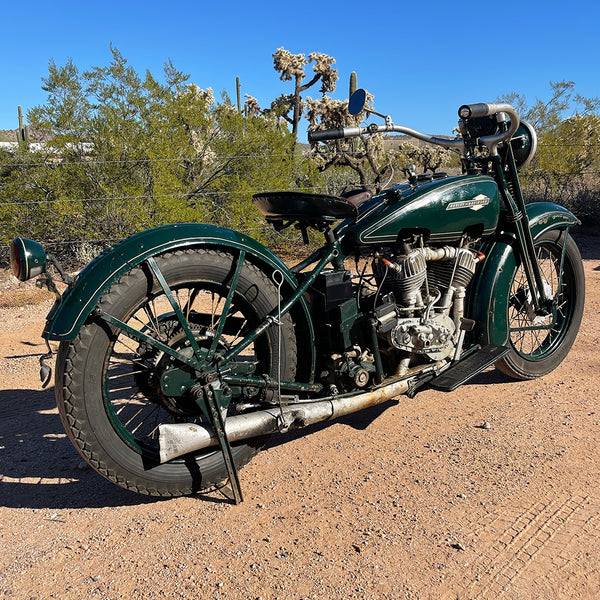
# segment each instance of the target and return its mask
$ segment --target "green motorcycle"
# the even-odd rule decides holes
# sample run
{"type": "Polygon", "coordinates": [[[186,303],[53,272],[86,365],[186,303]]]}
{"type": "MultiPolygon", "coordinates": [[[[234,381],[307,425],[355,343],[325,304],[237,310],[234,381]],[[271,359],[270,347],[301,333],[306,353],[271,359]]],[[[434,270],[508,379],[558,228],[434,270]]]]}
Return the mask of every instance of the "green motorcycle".
{"type": "MultiPolygon", "coordinates": [[[[254,203],[276,229],[295,225],[307,239],[308,228],[323,232],[325,243],[309,257],[291,268],[264,246],[239,232],[206,224],[174,224],[145,231],[125,239],[90,262],[74,280],[46,264],[54,262],[37,242],[17,237],[11,245],[12,269],[21,281],[37,276],[56,291],[50,271],[59,273],[68,286],[49,313],[42,337],[60,342],[55,369],[55,392],[62,422],[74,446],[95,470],[116,484],[141,493],[165,497],[188,494],[228,482],[234,502],[243,500],[237,470],[255,455],[270,435],[345,415],[404,394],[411,397],[421,389],[453,390],[492,364],[511,377],[529,380],[554,370],[567,355],[578,332],[584,305],[584,273],[579,251],[569,232],[579,220],[563,207],[549,203],[524,204],[517,171],[530,161],[536,149],[536,133],[509,104],[472,104],[459,108],[460,139],[432,137],[384,119],[386,123],[309,132],[311,143],[393,131],[460,152],[463,172],[460,176],[418,175],[409,167],[407,180],[374,195],[364,189],[338,196],[290,192],[256,194],[254,203]]],[[[358,90],[349,101],[349,112],[356,115],[365,107],[365,90],[358,90]]]]}

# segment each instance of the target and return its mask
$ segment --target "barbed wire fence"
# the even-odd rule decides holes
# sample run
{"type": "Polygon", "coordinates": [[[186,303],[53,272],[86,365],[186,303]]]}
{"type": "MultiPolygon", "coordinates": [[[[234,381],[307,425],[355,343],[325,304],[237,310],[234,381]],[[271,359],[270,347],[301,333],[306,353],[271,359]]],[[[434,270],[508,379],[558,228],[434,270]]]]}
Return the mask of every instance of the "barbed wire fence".
{"type": "MultiPolygon", "coordinates": [[[[46,206],[103,204],[109,206],[113,203],[132,203],[149,200],[180,200],[184,203],[190,199],[189,191],[176,193],[141,194],[114,196],[104,196],[73,198],[51,198],[31,200],[15,200],[3,201],[0,197],[0,209],[16,209],[21,208],[29,210],[46,206]]],[[[58,160],[55,155],[49,154],[47,160],[40,162],[10,162],[0,163],[0,171],[7,169],[27,170],[46,167],[59,170],[71,167],[119,165],[124,166],[157,163],[181,163],[181,158],[150,158],[115,160],[99,160],[89,159],[73,161],[58,160]]],[[[109,236],[99,237],[82,237],[72,240],[37,239],[48,249],[72,250],[88,245],[92,251],[99,251],[121,240],[122,236],[109,236]]],[[[300,244],[300,234],[294,231],[272,232],[272,228],[256,213],[253,226],[235,227],[238,231],[251,236],[262,233],[267,229],[287,244],[300,244]]],[[[212,198],[234,198],[247,200],[249,208],[251,204],[250,198],[253,194],[276,190],[258,189],[203,190],[193,199],[197,202],[208,201],[212,198]]],[[[231,161],[272,160],[284,158],[300,161],[313,160],[306,154],[293,156],[281,154],[245,154],[230,156],[217,156],[212,158],[216,161],[231,161]]],[[[566,178],[600,177],[600,171],[595,169],[583,169],[561,173],[566,178]]],[[[326,185],[302,187],[302,191],[321,193],[337,193],[330,183],[326,185]]],[[[0,266],[6,266],[8,262],[8,244],[0,244],[0,266]]],[[[541,147],[563,148],[584,147],[579,144],[545,144],[541,147]]],[[[185,158],[189,162],[194,162],[195,158],[185,158]]],[[[528,174],[535,177],[537,172],[533,171],[528,174]]],[[[18,234],[27,237],[27,232],[18,234]]],[[[204,159],[198,158],[199,163],[204,159]]],[[[289,189],[298,189],[291,186],[289,189]]]]}
{"type": "MultiPolygon", "coordinates": [[[[0,211],[34,211],[39,208],[72,206],[75,213],[79,207],[94,205],[104,205],[107,211],[117,203],[124,205],[131,204],[133,208],[138,202],[180,201],[182,205],[191,200],[195,203],[208,205],[211,199],[219,198],[226,203],[228,198],[247,199],[249,210],[252,212],[250,198],[253,193],[268,191],[257,187],[256,189],[202,190],[192,194],[187,191],[168,193],[143,192],[126,195],[107,195],[70,197],[56,197],[56,193],[50,193],[43,197],[31,200],[31,194],[24,194],[24,199],[2,197],[0,187],[0,211]]],[[[126,169],[130,165],[132,171],[144,164],[181,163],[182,158],[145,158],[114,160],[97,160],[92,157],[85,157],[81,160],[63,160],[51,152],[46,155],[46,160],[27,160],[19,159],[0,163],[0,173],[8,169],[23,172],[46,169],[67,173],[70,168],[100,168],[118,165],[126,169]]],[[[47,249],[73,250],[80,246],[89,245],[96,251],[119,241],[125,236],[119,235],[80,237],[76,239],[50,239],[38,234],[37,238],[47,249]]],[[[307,157],[284,154],[243,154],[245,155],[213,156],[211,161],[226,163],[231,161],[272,160],[282,159],[291,160],[307,160],[307,157]]],[[[264,233],[267,228],[267,224],[259,220],[258,211],[256,213],[253,226],[234,227],[239,231],[248,235],[264,233]]],[[[9,244],[0,242],[0,266],[7,266],[9,244]]],[[[292,242],[297,236],[290,232],[270,233],[286,243],[292,242]]],[[[203,162],[203,157],[185,157],[185,163],[203,162]]],[[[210,210],[205,206],[203,222],[211,222],[210,210]]],[[[305,191],[326,191],[321,187],[304,187],[305,191]]],[[[28,231],[18,231],[17,235],[28,236],[28,231]]]]}

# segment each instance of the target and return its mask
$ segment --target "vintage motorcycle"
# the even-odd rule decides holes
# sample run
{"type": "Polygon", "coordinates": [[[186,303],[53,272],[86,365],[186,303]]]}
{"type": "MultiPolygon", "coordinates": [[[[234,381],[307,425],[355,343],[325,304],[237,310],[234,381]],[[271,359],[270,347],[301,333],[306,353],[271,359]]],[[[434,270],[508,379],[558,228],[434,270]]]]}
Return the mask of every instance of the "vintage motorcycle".
{"type": "MultiPolygon", "coordinates": [[[[21,281],[41,274],[40,282],[57,291],[53,277],[60,276],[67,285],[47,317],[43,338],[60,342],[56,361],[55,390],[60,417],[74,446],[96,471],[119,486],[149,495],[176,496],[223,485],[234,502],[243,500],[237,471],[255,455],[270,435],[339,417],[405,394],[412,398],[420,389],[453,390],[493,364],[512,378],[537,378],[555,369],[567,355],[578,332],[584,305],[584,273],[579,251],[569,232],[579,220],[565,208],[551,203],[524,204],[517,171],[532,159],[537,145],[535,130],[508,104],[468,104],[459,108],[459,139],[433,137],[393,123],[388,115],[384,123],[309,132],[311,143],[388,132],[401,133],[461,153],[462,175],[417,175],[413,166],[407,170],[407,180],[374,195],[364,189],[338,196],[285,191],[257,194],[254,204],[277,229],[294,224],[306,238],[309,227],[324,233],[324,245],[292,268],[252,238],[235,231],[207,224],[172,224],[130,236],[93,260],[72,281],[38,242],[16,237],[11,246],[12,270],[21,281]]],[[[349,113],[356,115],[364,109],[366,94],[360,89],[350,98],[349,113]]],[[[42,376],[49,379],[49,367],[42,363],[42,376]]]]}

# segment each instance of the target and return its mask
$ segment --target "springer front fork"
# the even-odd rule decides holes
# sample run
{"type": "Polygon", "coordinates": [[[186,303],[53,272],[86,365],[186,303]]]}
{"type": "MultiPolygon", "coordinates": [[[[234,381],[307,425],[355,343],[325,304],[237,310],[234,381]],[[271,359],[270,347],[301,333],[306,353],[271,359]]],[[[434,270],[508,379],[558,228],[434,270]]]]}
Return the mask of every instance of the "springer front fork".
{"type": "MultiPolygon", "coordinates": [[[[555,299],[546,295],[547,288],[539,265],[533,239],[527,218],[524,200],[520,188],[517,170],[512,153],[512,149],[509,144],[507,161],[508,175],[512,183],[509,187],[499,156],[493,163],[502,196],[508,211],[508,220],[513,224],[519,245],[520,256],[530,292],[532,304],[536,315],[541,316],[549,315],[552,311],[553,303],[555,299]]],[[[559,276],[559,291],[562,278],[562,271],[569,228],[565,229],[565,238],[562,251],[559,276]]]]}

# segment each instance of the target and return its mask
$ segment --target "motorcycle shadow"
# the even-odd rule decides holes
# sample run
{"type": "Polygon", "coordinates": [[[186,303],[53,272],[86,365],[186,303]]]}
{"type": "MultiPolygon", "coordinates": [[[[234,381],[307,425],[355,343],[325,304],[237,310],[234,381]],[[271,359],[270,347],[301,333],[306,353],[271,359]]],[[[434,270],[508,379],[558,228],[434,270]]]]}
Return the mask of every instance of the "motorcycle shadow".
{"type": "MultiPolygon", "coordinates": [[[[586,231],[574,231],[573,236],[578,246],[583,260],[600,260],[600,240],[594,228],[586,228],[586,231]]],[[[599,270],[600,266],[596,266],[594,270],[599,270]]]]}
{"type": "MultiPolygon", "coordinates": [[[[53,387],[42,390],[20,389],[0,390],[0,505],[8,508],[57,509],[101,508],[150,504],[168,499],[145,496],[121,488],[106,480],[87,465],[74,448],[65,433],[56,408],[53,387]]],[[[369,411],[363,411],[363,415],[353,415],[337,420],[360,429],[368,426],[367,415],[373,421],[385,408],[375,407],[369,411]]],[[[216,504],[231,503],[231,499],[214,489],[196,493],[193,498],[216,504]]],[[[319,424],[280,438],[277,444],[323,429],[334,422],[319,424]]]]}
{"type": "MultiPolygon", "coordinates": [[[[89,468],[73,447],[65,433],[56,409],[53,387],[43,390],[0,390],[0,505],[15,508],[51,509],[70,508],[95,508],[150,504],[161,500],[125,490],[109,482],[89,468]]],[[[334,425],[348,426],[356,430],[364,430],[389,409],[399,403],[400,399],[392,399],[383,403],[334,420],[321,422],[304,428],[273,436],[266,442],[265,449],[274,448],[297,439],[310,437],[334,425]]],[[[509,379],[497,370],[491,369],[476,376],[466,385],[475,384],[483,385],[505,382],[509,379]]],[[[196,494],[195,498],[215,503],[230,502],[219,494],[210,491],[196,494]]]]}
{"type": "Polygon", "coordinates": [[[272,436],[265,445],[264,449],[274,448],[290,441],[308,437],[312,435],[328,428],[335,424],[348,426],[358,430],[365,430],[380,416],[391,407],[399,403],[399,399],[391,399],[385,402],[339,418],[314,424],[301,429],[297,429],[286,433],[272,436]]]}
{"type": "Polygon", "coordinates": [[[492,366],[486,370],[476,375],[465,384],[466,386],[477,385],[485,385],[502,384],[517,383],[518,380],[513,379],[492,366]]]}
{"type": "Polygon", "coordinates": [[[53,387],[43,390],[0,390],[0,505],[15,508],[89,508],[132,505],[155,502],[157,499],[144,496],[122,489],[107,481],[88,467],[67,438],[56,410],[53,387]]]}

